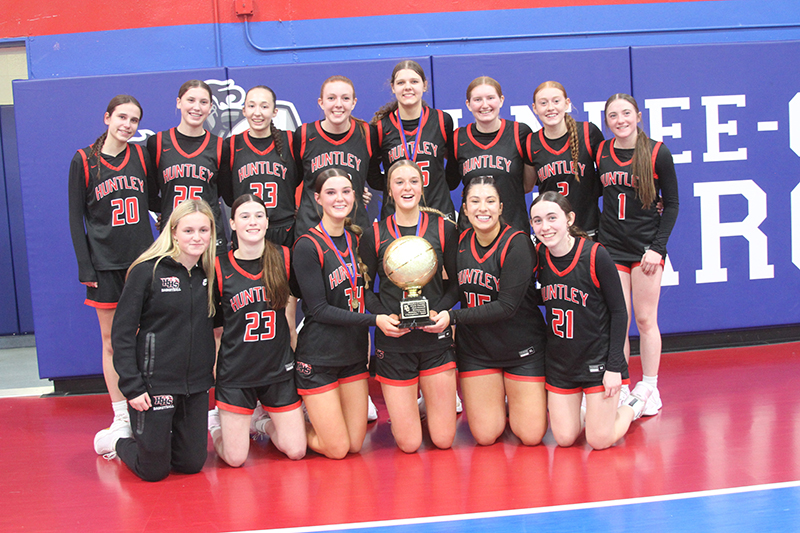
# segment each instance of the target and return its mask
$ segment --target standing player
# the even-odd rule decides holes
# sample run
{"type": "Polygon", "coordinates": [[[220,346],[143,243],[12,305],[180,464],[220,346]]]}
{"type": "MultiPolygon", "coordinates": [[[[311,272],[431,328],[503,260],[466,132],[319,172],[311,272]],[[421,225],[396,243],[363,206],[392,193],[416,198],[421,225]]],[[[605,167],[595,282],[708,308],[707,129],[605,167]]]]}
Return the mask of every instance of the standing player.
{"type": "Polygon", "coordinates": [[[140,146],[127,143],[135,134],[142,116],[142,108],[134,97],[127,95],[117,95],[109,103],[104,118],[107,129],[91,146],[77,151],[70,165],[69,180],[69,206],[71,235],[78,264],[79,281],[87,287],[85,304],[96,308],[102,339],[102,364],[105,381],[111,399],[114,416],[110,429],[131,433],[126,401],[118,386],[118,377],[113,365],[113,351],[111,341],[111,327],[128,266],[154,241],[148,214],[149,204],[158,211],[158,197],[151,178],[148,174],[149,159],[140,146]]]}
{"type": "MultiPolygon", "coordinates": [[[[615,94],[607,100],[605,107],[605,121],[615,138],[602,142],[597,152],[597,163],[603,190],[603,208],[600,225],[599,240],[608,250],[617,266],[628,312],[628,326],[630,325],[631,305],[636,315],[636,323],[639,331],[643,378],[636,386],[633,392],[650,399],[644,410],[645,417],[655,415],[662,406],[657,380],[661,354],[661,338],[657,320],[658,303],[668,240],[677,218],[679,207],[678,184],[671,153],[663,143],[652,141],[638,125],[641,120],[641,114],[634,98],[625,94],[615,94]],[[660,199],[663,204],[663,212],[660,216],[656,204],[660,199]]],[[[630,346],[626,337],[625,354],[629,358],[630,346]]]]}
{"type": "MultiPolygon", "coordinates": [[[[278,112],[275,93],[268,87],[262,85],[251,88],[245,96],[244,114],[250,128],[241,134],[232,136],[228,144],[230,155],[229,164],[223,164],[219,176],[219,188],[221,196],[227,205],[231,206],[234,200],[247,193],[253,194],[262,199],[268,211],[269,223],[266,236],[268,240],[280,246],[292,247],[295,239],[295,191],[299,183],[292,152],[292,136],[277,128],[273,121],[278,112]]],[[[296,298],[290,296],[285,312],[292,335],[292,345],[296,347],[296,298]]]]}
{"type": "Polygon", "coordinates": [[[131,266],[113,323],[112,334],[115,367],[120,377],[118,386],[128,400],[134,436],[118,431],[102,430],[94,440],[99,454],[116,454],[137,475],[147,481],[157,481],[165,478],[171,470],[187,474],[197,473],[203,468],[207,455],[207,428],[208,390],[213,384],[213,369],[215,361],[215,342],[213,332],[214,231],[213,212],[203,200],[187,200],[173,210],[165,229],[154,243],[131,266]]]}
{"type": "Polygon", "coordinates": [[[503,208],[493,177],[481,176],[472,179],[464,192],[465,204],[463,210],[472,226],[460,235],[456,265],[461,305],[460,309],[446,310],[435,315],[436,324],[425,329],[436,333],[457,323],[457,355],[459,375],[471,434],[480,445],[492,445],[506,429],[506,397],[508,404],[508,419],[512,431],[526,446],[539,444],[547,429],[546,397],[544,380],[545,324],[537,305],[534,252],[528,233],[516,230],[507,225],[502,218],[503,208]]]}
{"type": "MultiPolygon", "coordinates": [[[[512,228],[526,232],[530,231],[526,213],[525,194],[532,190],[536,179],[534,169],[527,162],[524,152],[524,147],[531,130],[527,125],[500,118],[499,113],[504,101],[500,84],[492,78],[483,75],[472,81],[467,88],[467,108],[474,114],[475,122],[455,131],[453,145],[454,155],[464,187],[474,177],[488,175],[494,177],[501,201],[505,208],[505,216],[512,228]]],[[[466,229],[469,224],[465,217],[458,222],[461,229],[466,229]]]]}
{"type": "Polygon", "coordinates": [[[204,124],[210,113],[213,105],[211,88],[204,82],[199,80],[189,80],[179,88],[176,106],[182,116],[178,126],[150,137],[147,142],[147,148],[155,167],[154,177],[160,189],[161,199],[161,219],[167,219],[178,204],[187,199],[204,200],[210,205],[215,217],[216,237],[216,248],[219,253],[226,253],[227,245],[218,198],[218,175],[221,161],[226,161],[228,156],[222,139],[204,130],[204,124]]]}
{"type": "Polygon", "coordinates": [[[268,435],[277,448],[292,459],[301,459],[306,453],[306,437],[300,398],[294,383],[294,355],[290,345],[290,331],[283,309],[290,295],[288,279],[290,262],[288,248],[276,245],[265,239],[269,222],[264,202],[256,195],[246,194],[237,198],[232,207],[230,225],[237,232],[238,248],[216,258],[216,276],[215,295],[218,303],[217,320],[223,326],[216,370],[216,408],[209,412],[209,428],[215,449],[220,457],[231,466],[240,467],[248,456],[251,418],[259,400],[266,413],[254,420],[253,429],[268,435]]]}
{"type": "Polygon", "coordinates": [[[603,141],[603,135],[595,125],[589,122],[577,122],[568,114],[571,104],[563,85],[554,81],[548,81],[539,85],[533,93],[533,108],[543,125],[542,129],[527,138],[527,153],[536,171],[539,193],[550,191],[558,192],[568,198],[576,213],[576,224],[594,238],[599,224],[599,209],[598,202],[602,189],[596,172],[594,159],[599,143],[603,141]]]}
{"type": "MultiPolygon", "coordinates": [[[[407,453],[414,453],[422,443],[422,430],[417,398],[417,384],[421,389],[426,402],[428,426],[433,444],[442,449],[452,446],[456,428],[456,395],[455,356],[452,345],[452,330],[448,327],[437,333],[415,329],[410,331],[390,327],[375,331],[377,374],[392,424],[392,432],[399,448],[407,453]]],[[[427,239],[436,253],[438,263],[436,275],[422,288],[421,294],[428,299],[431,310],[442,311],[451,307],[458,300],[453,275],[447,285],[443,279],[443,272],[454,273],[457,241],[457,231],[455,225],[429,208],[419,208],[423,198],[423,177],[421,168],[410,159],[400,159],[387,171],[386,198],[394,204],[395,213],[367,229],[358,249],[372,280],[381,275],[379,294],[369,291],[365,294],[369,311],[393,315],[399,312],[403,291],[384,276],[384,254],[391,243],[403,236],[414,235],[427,239]]]]}
{"type": "Polygon", "coordinates": [[[623,352],[626,319],[623,295],[613,261],[606,250],[598,243],[593,243],[574,223],[576,217],[567,199],[557,192],[549,191],[538,196],[531,206],[531,224],[538,241],[539,280],[549,322],[546,356],[546,376],[551,430],[558,446],[572,446],[585,425],[587,443],[596,450],[608,448],[624,436],[633,420],[641,416],[649,394],[640,397],[635,389],[623,405],[618,405],[622,381],[627,377],[627,365],[623,352]],[[583,392],[586,398],[585,413],[581,404],[583,392]]]}
{"type": "Polygon", "coordinates": [[[362,229],[351,224],[349,216],[356,202],[357,189],[346,170],[330,168],[317,175],[314,198],[322,213],[319,223],[298,238],[294,246],[292,270],[302,301],[305,323],[298,336],[295,382],[299,393],[303,396],[310,423],[307,429],[308,447],[332,459],[342,459],[348,454],[360,451],[366,433],[368,401],[368,374],[366,360],[369,326],[388,327],[399,322],[385,315],[365,314],[363,266],[357,256],[358,237],[362,229]]]}
{"type": "Polygon", "coordinates": [[[304,124],[294,132],[294,149],[299,179],[303,184],[303,190],[297,214],[296,235],[302,235],[319,223],[320,217],[315,199],[315,182],[320,173],[330,168],[339,168],[351,177],[355,190],[359,192],[349,216],[354,223],[363,227],[368,224],[367,214],[360,192],[364,190],[371,163],[373,172],[380,172],[374,168],[380,162],[372,157],[376,150],[375,132],[367,123],[350,116],[357,101],[352,81],[343,76],[331,76],[323,82],[318,103],[325,116],[323,120],[304,124]]]}
{"type": "MultiPolygon", "coordinates": [[[[453,121],[448,113],[428,107],[421,98],[429,87],[423,68],[414,60],[404,60],[395,66],[392,73],[391,84],[395,99],[378,110],[371,122],[377,129],[377,135],[383,167],[387,170],[396,160],[407,159],[416,162],[422,171],[425,205],[444,213],[450,220],[455,220],[455,211],[449,192],[458,186],[460,179],[455,164],[448,163],[445,168],[445,159],[448,153],[452,153],[453,121]]],[[[393,203],[384,201],[381,212],[381,219],[386,218],[394,212],[393,203]]],[[[383,176],[370,180],[370,186],[383,191],[383,176]]]]}

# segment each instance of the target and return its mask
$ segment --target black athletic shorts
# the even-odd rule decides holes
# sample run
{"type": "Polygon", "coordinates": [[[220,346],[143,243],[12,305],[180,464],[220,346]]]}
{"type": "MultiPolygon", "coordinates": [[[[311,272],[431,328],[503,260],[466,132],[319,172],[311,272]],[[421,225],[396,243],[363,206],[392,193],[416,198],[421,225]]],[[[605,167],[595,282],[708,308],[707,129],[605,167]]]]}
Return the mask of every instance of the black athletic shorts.
{"type": "Polygon", "coordinates": [[[409,386],[417,384],[420,376],[433,375],[456,367],[454,350],[450,346],[442,351],[416,352],[409,353],[401,352],[386,352],[376,348],[376,378],[378,382],[396,386],[409,386]]]}
{"type": "Polygon", "coordinates": [[[102,309],[115,309],[119,300],[124,285],[127,269],[122,269],[118,270],[97,271],[98,283],[97,288],[86,286],[86,299],[84,303],[89,306],[102,309]]]}
{"type": "Polygon", "coordinates": [[[298,393],[303,396],[323,393],[336,388],[341,384],[367,379],[369,375],[366,358],[363,362],[342,366],[319,366],[304,362],[297,361],[295,365],[295,383],[298,393]]]}
{"type": "Polygon", "coordinates": [[[222,385],[215,386],[215,398],[218,409],[240,414],[252,414],[259,400],[266,412],[287,412],[300,407],[301,403],[293,378],[284,381],[259,387],[245,388],[226,387],[222,385]]]}

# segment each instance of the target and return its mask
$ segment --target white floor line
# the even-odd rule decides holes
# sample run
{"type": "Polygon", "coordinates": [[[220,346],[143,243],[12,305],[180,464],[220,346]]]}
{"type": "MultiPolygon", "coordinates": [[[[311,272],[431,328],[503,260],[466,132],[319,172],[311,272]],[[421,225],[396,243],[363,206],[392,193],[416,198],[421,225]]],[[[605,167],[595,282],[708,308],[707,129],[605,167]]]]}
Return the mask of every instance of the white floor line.
{"type": "Polygon", "coordinates": [[[35,396],[39,396],[55,392],[53,386],[49,385],[50,386],[33,387],[10,389],[0,389],[0,398],[35,396]]]}

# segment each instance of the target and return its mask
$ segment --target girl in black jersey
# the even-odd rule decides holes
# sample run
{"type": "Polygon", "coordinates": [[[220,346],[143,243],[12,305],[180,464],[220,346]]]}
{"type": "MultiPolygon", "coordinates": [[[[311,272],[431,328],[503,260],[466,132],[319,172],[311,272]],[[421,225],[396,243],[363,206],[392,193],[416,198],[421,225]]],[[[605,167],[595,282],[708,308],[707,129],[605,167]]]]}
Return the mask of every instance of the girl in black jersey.
{"type": "Polygon", "coordinates": [[[641,416],[647,398],[634,392],[623,405],[619,405],[619,394],[627,366],[622,349],[624,343],[626,318],[623,295],[613,261],[602,245],[593,242],[574,224],[575,215],[567,199],[557,192],[549,191],[537,196],[531,207],[531,224],[538,241],[539,281],[549,323],[546,356],[546,376],[551,430],[558,446],[572,446],[585,425],[587,443],[594,449],[607,449],[626,434],[632,420],[641,416]],[[583,392],[586,398],[585,412],[581,404],[583,392]]]}
{"type": "MultiPolygon", "coordinates": [[[[605,107],[605,121],[615,138],[600,144],[597,155],[598,170],[603,188],[603,210],[600,223],[599,240],[608,250],[617,265],[630,320],[632,306],[635,313],[639,332],[643,377],[634,390],[642,397],[649,395],[649,400],[644,412],[645,417],[655,415],[662,406],[657,380],[661,354],[661,338],[657,318],[661,281],[667,250],[667,243],[677,218],[679,208],[678,185],[672,155],[663,143],[652,141],[638,125],[641,115],[635,100],[627,94],[616,94],[609,98],[605,107]],[[660,199],[663,205],[663,213],[659,214],[657,203],[660,199]]],[[[630,353],[629,343],[626,337],[625,350],[626,358],[630,353]]]]}
{"type": "MultiPolygon", "coordinates": [[[[456,130],[453,145],[454,155],[462,182],[466,186],[473,177],[491,175],[495,179],[505,211],[505,217],[514,229],[529,232],[525,200],[525,194],[532,190],[536,180],[536,174],[526,157],[524,147],[531,130],[527,125],[499,118],[499,113],[504,101],[500,84],[492,78],[484,76],[472,80],[467,89],[467,107],[476,119],[474,123],[456,130]]],[[[459,222],[459,228],[466,229],[470,224],[463,216],[459,222]]]]}
{"type": "Polygon", "coordinates": [[[222,331],[216,371],[216,408],[209,413],[209,428],[215,449],[220,457],[231,466],[240,467],[248,457],[251,427],[256,433],[267,434],[277,448],[292,459],[301,459],[306,453],[306,436],[300,398],[294,383],[294,354],[290,345],[290,329],[283,309],[289,297],[289,249],[265,240],[269,221],[263,200],[252,194],[244,194],[232,204],[230,226],[237,234],[238,248],[216,258],[216,277],[215,294],[218,322],[222,321],[222,331]],[[262,408],[251,424],[251,418],[260,400],[262,408]]]}
{"type": "Polygon", "coordinates": [[[426,329],[430,331],[441,331],[453,324],[458,324],[456,337],[459,376],[470,430],[478,444],[491,445],[502,435],[506,427],[506,396],[508,404],[508,421],[513,432],[526,446],[539,444],[547,429],[544,363],[545,351],[545,324],[537,305],[534,252],[529,234],[511,228],[502,219],[503,208],[493,177],[474,177],[465,190],[463,212],[472,225],[460,235],[456,266],[462,308],[438,313],[435,317],[437,324],[426,329]]]}
{"type": "Polygon", "coordinates": [[[118,372],[120,389],[128,400],[134,436],[111,430],[102,430],[95,441],[98,453],[117,454],[136,475],[147,481],[157,481],[165,478],[171,470],[187,474],[200,472],[207,458],[207,430],[208,390],[213,384],[215,345],[213,330],[214,303],[213,296],[215,243],[213,213],[203,200],[187,200],[173,210],[166,227],[157,240],[130,267],[112,329],[115,368],[118,372]]]}
{"type": "MultiPolygon", "coordinates": [[[[262,85],[251,88],[245,95],[244,113],[250,129],[227,140],[230,156],[229,164],[222,164],[219,176],[220,195],[229,207],[236,198],[248,192],[262,199],[268,211],[269,224],[266,235],[268,240],[280,246],[292,247],[295,239],[295,192],[299,183],[292,152],[292,136],[277,128],[273,121],[278,112],[275,93],[268,87],[262,85]]],[[[296,317],[297,298],[290,296],[285,313],[292,335],[292,347],[296,346],[296,317]]]]}
{"type": "Polygon", "coordinates": [[[576,122],[569,114],[571,103],[562,84],[554,81],[548,81],[539,85],[533,93],[533,109],[542,123],[543,128],[527,137],[527,153],[536,171],[539,192],[553,191],[558,192],[568,198],[576,213],[576,224],[591,236],[595,236],[599,223],[599,212],[598,199],[602,191],[595,165],[594,157],[599,143],[603,141],[603,135],[596,125],[589,122],[576,122]]]}
{"type": "Polygon", "coordinates": [[[176,127],[156,134],[148,139],[147,145],[155,170],[155,179],[160,189],[162,220],[168,218],[177,205],[187,199],[204,200],[209,204],[215,216],[216,236],[216,248],[219,254],[228,251],[218,198],[218,176],[221,162],[229,159],[222,139],[205,130],[204,124],[212,109],[213,104],[211,88],[201,80],[189,80],[179,88],[176,106],[181,114],[180,124],[176,127]]]}
{"type": "Polygon", "coordinates": [[[358,194],[349,216],[354,223],[363,226],[369,224],[361,191],[366,191],[365,187],[368,173],[380,173],[378,158],[373,158],[376,148],[374,128],[350,115],[357,101],[352,81],[343,76],[331,76],[323,82],[318,103],[324,114],[323,120],[301,125],[294,133],[294,148],[299,180],[304,185],[297,214],[296,234],[301,236],[320,221],[315,198],[315,182],[320,173],[330,168],[340,168],[349,175],[358,194]]]}
{"type": "Polygon", "coordinates": [[[303,396],[310,423],[307,429],[308,447],[335,460],[360,451],[366,433],[368,400],[367,365],[368,327],[375,324],[384,329],[398,321],[385,315],[366,314],[364,304],[364,268],[357,256],[358,238],[362,230],[350,222],[349,216],[356,201],[356,189],[347,172],[337,168],[330,168],[317,175],[314,198],[322,212],[319,223],[296,240],[292,260],[292,278],[296,280],[305,318],[298,337],[295,381],[299,393],[303,396]]]}
{"type": "MultiPolygon", "coordinates": [[[[454,440],[456,425],[456,392],[455,355],[452,348],[452,330],[448,327],[436,333],[413,329],[399,329],[394,324],[375,332],[377,375],[389,413],[393,434],[399,448],[407,453],[414,453],[422,443],[422,430],[417,398],[418,384],[425,398],[428,426],[432,441],[438,448],[449,448],[454,440]]],[[[386,198],[394,204],[395,212],[389,218],[375,223],[365,231],[359,249],[371,280],[380,275],[379,295],[369,290],[366,294],[367,307],[372,313],[399,314],[403,291],[384,276],[384,254],[391,243],[403,236],[414,235],[424,238],[432,245],[437,257],[437,273],[420,291],[428,300],[431,312],[449,309],[458,300],[454,280],[457,233],[454,224],[432,210],[424,211],[420,206],[423,196],[422,170],[410,159],[401,159],[392,165],[387,173],[386,198]],[[443,280],[444,270],[449,274],[450,282],[443,280]]]]}
{"type": "Polygon", "coordinates": [[[104,118],[107,129],[90,147],[78,150],[71,163],[69,177],[69,206],[71,235],[78,263],[79,281],[87,287],[85,304],[96,308],[102,339],[102,364],[105,381],[111,399],[114,416],[110,429],[131,433],[125,398],[119,389],[118,377],[113,367],[113,351],[111,341],[111,326],[128,266],[154,241],[147,209],[150,200],[158,210],[157,197],[153,198],[154,187],[147,172],[148,159],[141,147],[127,143],[137,131],[142,112],[139,102],[130,95],[117,95],[109,103],[104,118]]]}
{"type": "MultiPolygon", "coordinates": [[[[395,98],[376,112],[370,124],[376,125],[380,155],[384,169],[388,169],[398,159],[411,159],[422,169],[425,205],[443,212],[450,220],[455,220],[455,212],[450,193],[461,182],[455,165],[449,159],[445,167],[445,157],[452,152],[453,122],[451,115],[427,106],[421,98],[428,88],[425,72],[419,64],[411,59],[397,63],[392,72],[391,85],[395,98]]],[[[393,203],[385,201],[382,206],[381,218],[385,218],[394,212],[393,203]]],[[[370,180],[370,186],[383,191],[383,178],[379,175],[370,180]]]]}

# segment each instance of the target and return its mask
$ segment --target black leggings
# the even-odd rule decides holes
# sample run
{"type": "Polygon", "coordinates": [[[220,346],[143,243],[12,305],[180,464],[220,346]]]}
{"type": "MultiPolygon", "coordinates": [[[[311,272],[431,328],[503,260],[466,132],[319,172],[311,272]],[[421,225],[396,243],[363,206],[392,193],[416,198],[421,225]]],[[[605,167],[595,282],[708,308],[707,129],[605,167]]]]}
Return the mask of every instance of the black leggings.
{"type": "Polygon", "coordinates": [[[137,411],[129,406],[131,425],[134,432],[134,438],[119,439],[116,445],[116,451],[121,460],[139,477],[147,481],[159,481],[167,477],[171,470],[187,474],[199,473],[207,458],[207,433],[208,391],[188,395],[164,395],[151,397],[154,406],[146,411],[137,411]]]}

